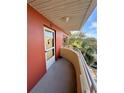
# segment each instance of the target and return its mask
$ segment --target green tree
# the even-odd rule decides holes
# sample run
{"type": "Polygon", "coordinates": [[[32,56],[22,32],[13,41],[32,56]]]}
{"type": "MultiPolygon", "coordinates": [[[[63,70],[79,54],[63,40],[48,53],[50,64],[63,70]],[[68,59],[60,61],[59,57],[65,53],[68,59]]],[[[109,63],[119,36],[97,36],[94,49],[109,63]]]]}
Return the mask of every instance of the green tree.
{"type": "Polygon", "coordinates": [[[81,50],[83,53],[87,62],[89,65],[94,64],[92,63],[96,61],[97,45],[97,40],[94,38],[88,38],[90,37],[86,38],[83,40],[82,46],[82,50],[81,50]]]}
{"type": "Polygon", "coordinates": [[[83,38],[86,36],[81,32],[75,32],[71,33],[71,34],[69,38],[69,44],[73,46],[74,47],[78,48],[82,48],[82,46],[81,46],[83,42],[83,38]]]}
{"type": "Polygon", "coordinates": [[[70,45],[74,48],[76,48],[80,49],[84,56],[88,64],[90,65],[96,60],[97,46],[97,40],[95,38],[87,37],[86,36],[84,33],[80,32],[74,32],[72,33],[71,33],[68,39],[68,45],[70,45]]]}

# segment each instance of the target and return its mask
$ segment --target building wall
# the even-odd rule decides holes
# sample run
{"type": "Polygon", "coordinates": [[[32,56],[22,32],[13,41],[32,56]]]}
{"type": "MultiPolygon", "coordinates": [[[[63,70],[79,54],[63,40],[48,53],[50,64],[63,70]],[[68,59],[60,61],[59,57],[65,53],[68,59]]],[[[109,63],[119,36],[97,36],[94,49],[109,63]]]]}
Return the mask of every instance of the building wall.
{"type": "Polygon", "coordinates": [[[60,48],[62,45],[63,36],[63,32],[62,29],[61,29],[48,20],[43,16],[36,11],[36,10],[31,7],[32,6],[27,5],[27,28],[28,26],[27,31],[27,91],[29,92],[39,80],[39,78],[40,80],[45,73],[46,71],[45,57],[45,53],[44,50],[45,52],[44,41],[44,34],[43,27],[45,26],[51,28],[55,31],[56,35],[56,59],[58,59],[60,54],[60,48]]]}

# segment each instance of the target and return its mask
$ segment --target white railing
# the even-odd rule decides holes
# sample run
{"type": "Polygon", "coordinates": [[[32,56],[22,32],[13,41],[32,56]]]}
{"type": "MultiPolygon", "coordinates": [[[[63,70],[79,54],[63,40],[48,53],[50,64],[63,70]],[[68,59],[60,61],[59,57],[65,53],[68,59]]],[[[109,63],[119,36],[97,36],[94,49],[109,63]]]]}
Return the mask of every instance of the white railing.
{"type": "Polygon", "coordinates": [[[77,89],[77,93],[97,93],[97,89],[95,80],[94,80],[87,64],[84,58],[84,57],[79,49],[68,48],[64,47],[65,48],[61,48],[61,53],[60,53],[62,57],[66,59],[73,64],[74,67],[76,72],[77,89]]]}
{"type": "Polygon", "coordinates": [[[77,52],[78,50],[80,61],[81,59],[81,66],[84,66],[82,67],[84,72],[84,76],[86,77],[85,82],[83,86],[85,86],[85,93],[97,93],[97,88],[95,80],[93,78],[88,66],[84,58],[84,57],[79,49],[76,49],[77,52]]]}

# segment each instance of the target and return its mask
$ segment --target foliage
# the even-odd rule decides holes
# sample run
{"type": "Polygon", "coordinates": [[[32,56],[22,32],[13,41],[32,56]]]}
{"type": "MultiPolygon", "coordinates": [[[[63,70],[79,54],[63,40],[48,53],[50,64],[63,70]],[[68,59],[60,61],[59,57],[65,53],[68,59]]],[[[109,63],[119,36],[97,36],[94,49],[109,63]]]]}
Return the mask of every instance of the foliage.
{"type": "Polygon", "coordinates": [[[82,46],[81,46],[83,42],[83,38],[85,37],[83,33],[79,32],[74,32],[76,33],[72,33],[69,38],[69,44],[73,46],[73,47],[82,48],[82,46]]]}
{"type": "Polygon", "coordinates": [[[90,65],[94,63],[92,62],[96,62],[96,58],[97,48],[97,42],[95,38],[85,38],[82,44],[83,51],[81,52],[84,52],[85,55],[85,59],[88,61],[86,62],[90,65]]]}
{"type": "Polygon", "coordinates": [[[97,40],[96,39],[91,37],[87,37],[81,32],[75,32],[71,34],[68,39],[68,44],[81,50],[82,54],[83,53],[86,60],[89,65],[90,65],[94,62],[96,62],[96,57],[93,56],[97,54],[97,40]]]}

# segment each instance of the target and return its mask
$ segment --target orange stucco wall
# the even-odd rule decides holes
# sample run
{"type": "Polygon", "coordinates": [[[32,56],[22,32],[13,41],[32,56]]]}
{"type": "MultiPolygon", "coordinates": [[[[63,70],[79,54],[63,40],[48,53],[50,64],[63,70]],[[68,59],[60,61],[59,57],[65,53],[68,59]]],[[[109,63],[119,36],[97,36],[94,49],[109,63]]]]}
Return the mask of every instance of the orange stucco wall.
{"type": "Polygon", "coordinates": [[[45,73],[46,72],[45,55],[44,49],[45,51],[44,42],[44,34],[43,27],[46,26],[54,30],[56,34],[56,58],[57,60],[60,54],[60,48],[62,45],[63,36],[63,32],[62,29],[61,29],[48,20],[43,16],[36,11],[36,10],[31,7],[32,6],[27,5],[27,28],[28,26],[27,31],[27,88],[28,92],[30,91],[39,80],[39,78],[40,80],[45,73]]]}

